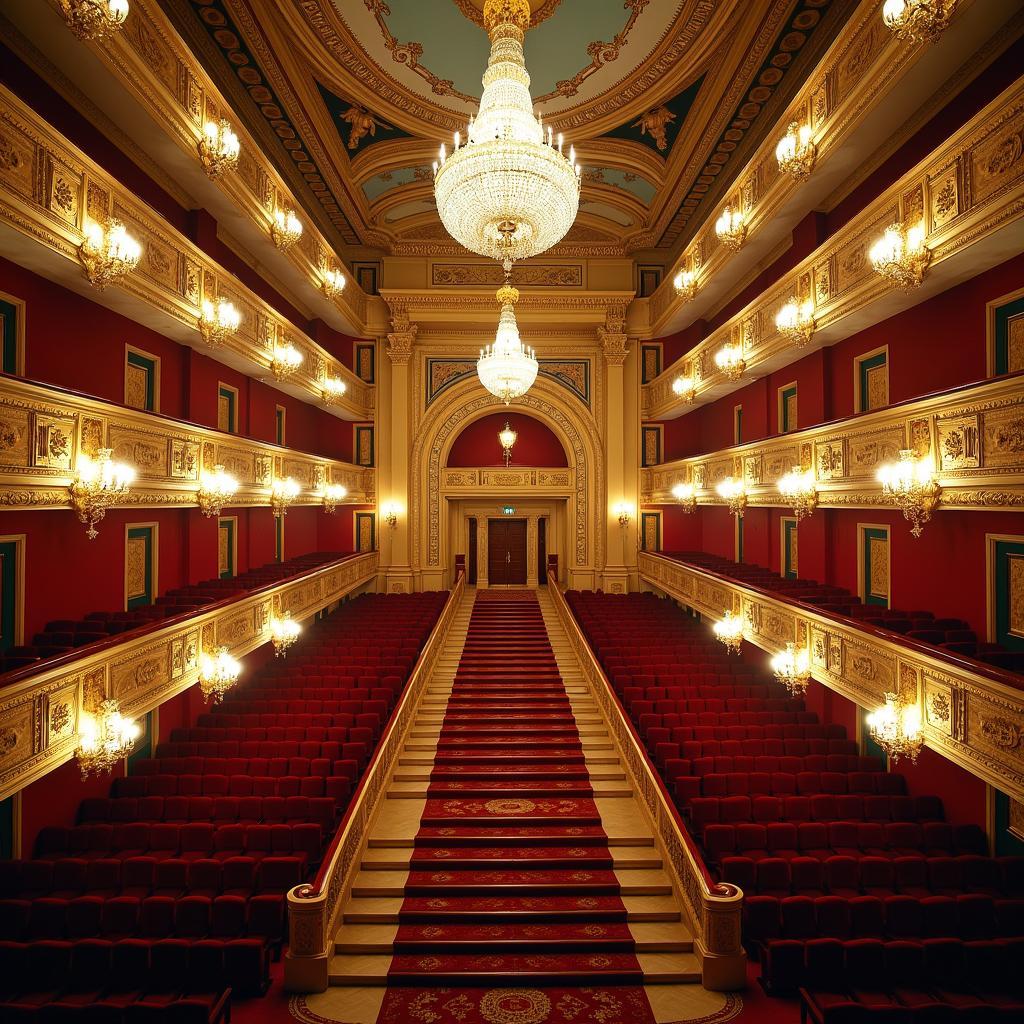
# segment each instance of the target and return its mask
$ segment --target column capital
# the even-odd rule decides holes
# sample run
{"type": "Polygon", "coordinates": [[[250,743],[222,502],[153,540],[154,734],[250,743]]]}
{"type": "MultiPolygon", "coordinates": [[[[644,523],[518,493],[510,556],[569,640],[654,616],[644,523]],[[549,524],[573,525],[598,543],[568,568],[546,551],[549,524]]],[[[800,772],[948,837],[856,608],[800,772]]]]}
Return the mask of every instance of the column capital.
{"type": "Polygon", "coordinates": [[[398,365],[406,365],[410,360],[419,328],[418,324],[411,323],[408,314],[404,312],[395,312],[392,321],[393,331],[387,335],[388,344],[387,353],[393,364],[398,365]]]}
{"type": "Polygon", "coordinates": [[[598,327],[598,334],[602,347],[605,360],[608,365],[621,366],[625,361],[628,351],[629,338],[627,334],[614,332],[603,327],[598,327]]]}

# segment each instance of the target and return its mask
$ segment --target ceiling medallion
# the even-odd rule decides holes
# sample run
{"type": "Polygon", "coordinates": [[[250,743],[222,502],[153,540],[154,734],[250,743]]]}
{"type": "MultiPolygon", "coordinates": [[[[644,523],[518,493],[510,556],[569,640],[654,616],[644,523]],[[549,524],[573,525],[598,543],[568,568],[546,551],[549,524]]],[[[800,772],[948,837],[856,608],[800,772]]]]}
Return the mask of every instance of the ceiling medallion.
{"type": "MultiPolygon", "coordinates": [[[[481,27],[484,27],[484,20],[483,9],[471,0],[453,0],[454,4],[465,17],[481,27]]],[[[552,16],[561,4],[563,0],[545,0],[538,8],[532,12],[529,27],[534,28],[552,16]]]]}

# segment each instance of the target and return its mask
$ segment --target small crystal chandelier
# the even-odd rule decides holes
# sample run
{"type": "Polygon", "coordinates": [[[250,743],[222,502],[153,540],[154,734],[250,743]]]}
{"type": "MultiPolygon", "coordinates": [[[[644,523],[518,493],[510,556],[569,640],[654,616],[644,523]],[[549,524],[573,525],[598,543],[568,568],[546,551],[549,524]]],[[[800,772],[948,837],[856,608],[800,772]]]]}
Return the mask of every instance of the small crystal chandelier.
{"type": "Polygon", "coordinates": [[[226,694],[237,681],[241,673],[241,663],[230,655],[226,647],[222,646],[212,655],[205,652],[199,658],[199,681],[202,693],[207,702],[215,704],[220,703],[226,694]]]}
{"type": "Polygon", "coordinates": [[[207,174],[211,179],[215,179],[227,170],[234,168],[237,164],[240,151],[240,142],[230,123],[225,118],[218,121],[208,121],[204,126],[203,133],[198,143],[198,149],[201,162],[207,174]]]}
{"type": "Polygon", "coordinates": [[[779,479],[778,488],[783,497],[793,508],[795,516],[799,522],[812,514],[816,506],[817,494],[815,473],[813,467],[805,470],[798,466],[794,466],[792,470],[779,479]]]}
{"type": "Polygon", "coordinates": [[[810,678],[810,659],[808,651],[804,647],[798,651],[793,643],[787,643],[785,652],[779,654],[772,658],[771,667],[776,679],[783,684],[792,696],[797,698],[803,696],[806,691],[810,678]]]}
{"type": "Polygon", "coordinates": [[[499,431],[498,436],[499,442],[502,447],[504,457],[505,467],[508,468],[511,460],[513,447],[517,441],[518,435],[516,431],[511,428],[507,419],[503,428],[499,431]]]}
{"type": "Polygon", "coordinates": [[[102,701],[95,716],[83,713],[78,732],[79,741],[76,755],[83,779],[108,773],[131,752],[136,739],[141,735],[141,729],[134,720],[125,718],[121,715],[118,701],[110,699],[102,701]]]}
{"type": "Polygon", "coordinates": [[[869,257],[875,271],[901,288],[908,289],[920,285],[932,258],[931,250],[925,245],[925,226],[921,222],[907,229],[897,223],[888,227],[881,238],[871,247],[869,257]]]}
{"type": "Polygon", "coordinates": [[[792,297],[781,309],[777,315],[775,321],[777,332],[798,347],[803,347],[808,344],[816,328],[814,299],[808,298],[799,302],[796,297],[792,297]]]}
{"type": "Polygon", "coordinates": [[[747,502],[747,497],[744,482],[728,476],[717,485],[716,490],[718,494],[728,505],[730,512],[739,518],[743,517],[747,502]]]}
{"type": "Polygon", "coordinates": [[[304,360],[302,353],[290,342],[283,345],[275,345],[271,365],[271,371],[276,381],[282,381],[291,376],[302,364],[304,360]]]}
{"type": "Polygon", "coordinates": [[[381,508],[381,514],[384,521],[389,528],[393,529],[397,528],[399,507],[395,502],[385,502],[381,508]]]}
{"type": "Polygon", "coordinates": [[[900,40],[934,42],[948,26],[956,0],[885,0],[882,13],[885,24],[900,40]]]}
{"type": "Polygon", "coordinates": [[[742,210],[726,207],[716,222],[716,235],[725,246],[733,251],[737,251],[742,248],[747,234],[747,226],[746,215],[742,210]]]}
{"type": "Polygon", "coordinates": [[[100,290],[131,272],[138,264],[141,254],[141,246],[127,231],[123,223],[116,219],[110,219],[105,226],[92,219],[86,221],[83,241],[79,248],[79,256],[88,280],[100,290]]]}
{"type": "Polygon", "coordinates": [[[713,624],[713,633],[724,645],[729,653],[739,654],[742,646],[744,624],[741,616],[734,616],[731,611],[726,611],[723,619],[713,624]]]}
{"type": "Polygon", "coordinates": [[[339,377],[324,377],[324,381],[321,390],[323,391],[324,405],[337,405],[345,396],[345,392],[348,391],[348,385],[339,377]]]}
{"type": "Polygon", "coordinates": [[[238,331],[241,321],[241,315],[233,303],[220,297],[216,303],[208,299],[203,299],[198,320],[198,328],[203,339],[209,347],[218,347],[231,335],[238,331]]]}
{"type": "Polygon", "coordinates": [[[690,301],[696,296],[698,289],[696,274],[694,270],[685,270],[681,269],[677,274],[674,280],[674,286],[678,295],[686,301],[690,301]]]}
{"type": "Polygon", "coordinates": [[[899,462],[881,465],[876,477],[881,484],[884,495],[902,510],[905,519],[912,524],[911,534],[917,539],[922,535],[924,525],[930,520],[932,512],[938,507],[941,488],[936,480],[933,466],[929,458],[916,459],[912,450],[906,449],[900,451],[899,462]]]}
{"type": "Polygon", "coordinates": [[[481,351],[477,364],[478,377],[488,392],[500,399],[507,405],[514,399],[525,395],[535,381],[538,373],[539,365],[533,349],[524,346],[520,338],[514,307],[519,298],[519,291],[507,283],[497,292],[497,298],[502,307],[495,342],[481,351]]]}
{"type": "Polygon", "coordinates": [[[107,510],[126,495],[135,476],[135,470],[130,465],[112,461],[112,449],[104,448],[98,450],[96,458],[92,459],[88,455],[80,454],[77,461],[76,476],[70,487],[72,504],[80,522],[87,526],[87,536],[91,541],[99,534],[94,525],[103,519],[107,510]]]}
{"type": "Polygon", "coordinates": [[[741,346],[732,344],[726,344],[715,354],[715,362],[718,369],[724,373],[730,381],[738,381],[744,372],[747,364],[743,358],[741,346]]]}
{"type": "Polygon", "coordinates": [[[624,501],[620,501],[614,506],[613,513],[616,517],[619,524],[622,529],[627,529],[632,516],[632,506],[628,503],[624,501]]]}
{"type": "Polygon", "coordinates": [[[343,272],[338,269],[332,267],[324,268],[322,280],[322,287],[325,294],[328,298],[333,299],[339,296],[345,289],[347,282],[346,278],[343,272]]]}
{"type": "Polygon", "coordinates": [[[62,0],[63,16],[74,34],[83,41],[100,39],[109,32],[116,30],[125,22],[129,12],[129,0],[62,0]]]}
{"type": "Polygon", "coordinates": [[[696,383],[692,376],[679,376],[673,382],[672,388],[675,395],[690,404],[695,400],[696,394],[696,383]]]}
{"type": "Polygon", "coordinates": [[[202,512],[205,517],[211,517],[219,515],[225,506],[235,494],[239,486],[236,478],[225,471],[223,465],[217,464],[210,473],[203,473],[197,495],[197,501],[202,512]]]}
{"type": "Polygon", "coordinates": [[[271,225],[271,233],[274,244],[282,251],[286,251],[296,244],[303,234],[303,225],[293,210],[284,210],[280,208],[275,208],[271,225]]]}
{"type": "Polygon", "coordinates": [[[893,764],[905,758],[912,764],[916,762],[924,741],[920,708],[917,703],[908,704],[902,693],[898,694],[887,692],[885,696],[885,705],[867,716],[866,721],[873,740],[882,748],[893,764]]]}
{"type": "Polygon", "coordinates": [[[270,490],[270,508],[274,515],[279,517],[288,515],[288,508],[298,496],[301,489],[297,483],[290,476],[280,480],[275,480],[270,490]]]}
{"type": "Polygon", "coordinates": [[[293,621],[290,610],[282,616],[275,616],[270,619],[269,625],[271,633],[271,637],[275,652],[275,656],[280,657],[286,656],[287,651],[297,640],[301,632],[301,627],[297,621],[293,621]]]}
{"type": "Polygon", "coordinates": [[[323,508],[326,514],[335,514],[339,505],[345,498],[348,492],[346,487],[342,485],[332,484],[325,485],[323,500],[323,508]]]}
{"type": "Polygon", "coordinates": [[[697,504],[696,489],[692,483],[679,483],[674,486],[672,490],[672,494],[681,507],[685,514],[691,514],[695,509],[697,504]]]}
{"type": "Polygon", "coordinates": [[[799,181],[806,179],[813,169],[816,158],[816,147],[811,138],[812,130],[809,125],[801,125],[794,121],[789,124],[786,133],[779,142],[776,148],[776,157],[780,170],[799,181]]]}

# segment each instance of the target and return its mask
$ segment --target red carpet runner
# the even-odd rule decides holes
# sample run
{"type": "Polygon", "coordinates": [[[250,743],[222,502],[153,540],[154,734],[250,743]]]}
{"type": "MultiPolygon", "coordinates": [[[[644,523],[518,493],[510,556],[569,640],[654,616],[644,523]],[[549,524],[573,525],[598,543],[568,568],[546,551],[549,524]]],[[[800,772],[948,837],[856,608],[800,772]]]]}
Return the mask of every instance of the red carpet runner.
{"type": "Polygon", "coordinates": [[[499,591],[475,602],[465,645],[441,729],[427,800],[410,865],[387,991],[377,1024],[542,1024],[549,1023],[654,1024],[607,841],[596,804],[577,727],[535,595],[518,592],[504,601],[499,591]]]}

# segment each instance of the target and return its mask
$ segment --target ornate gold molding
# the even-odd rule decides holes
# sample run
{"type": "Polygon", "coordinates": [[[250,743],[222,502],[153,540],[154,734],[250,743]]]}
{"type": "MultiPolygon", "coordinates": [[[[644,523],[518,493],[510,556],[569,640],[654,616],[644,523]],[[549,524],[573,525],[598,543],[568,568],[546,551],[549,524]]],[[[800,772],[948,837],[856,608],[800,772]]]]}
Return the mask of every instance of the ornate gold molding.
{"type": "Polygon", "coordinates": [[[94,455],[99,448],[112,448],[116,459],[136,468],[136,481],[123,503],[130,506],[195,507],[201,471],[221,464],[241,485],[227,507],[269,506],[272,480],[290,476],[303,488],[295,504],[319,504],[326,484],[342,484],[348,489],[346,504],[366,504],[375,501],[375,470],[200,427],[157,414],[138,411],[7,376],[0,378],[0,508],[70,508],[69,487],[79,453],[94,455]]]}
{"type": "Polygon", "coordinates": [[[714,354],[726,341],[740,346],[749,372],[771,361],[773,366],[793,359],[798,351],[780,335],[775,325],[776,315],[793,294],[814,296],[817,342],[832,343],[851,331],[850,320],[856,314],[856,330],[865,327],[870,316],[879,319],[893,315],[893,287],[872,269],[867,252],[888,224],[925,221],[926,244],[932,253],[931,276],[943,272],[943,263],[970,260],[970,249],[1024,216],[1024,153],[1020,142],[1024,131],[1024,84],[1019,80],[779,281],[642,389],[643,418],[653,420],[680,415],[685,405],[671,390],[677,375],[694,377],[698,398],[713,388],[715,397],[743,385],[741,381],[729,384],[714,363],[714,354]]]}
{"type": "Polygon", "coordinates": [[[1024,799],[1024,749],[1005,724],[1024,720],[1024,691],[972,670],[966,659],[947,661],[867,629],[857,627],[653,553],[639,553],[640,578],[680,602],[718,620],[727,609],[745,618],[745,638],[770,654],[781,653],[788,641],[810,649],[813,678],[865,708],[873,710],[884,703],[884,693],[902,691],[921,705],[926,743],[945,757],[1017,800],[1024,799]]]}
{"type": "Polygon", "coordinates": [[[492,494],[496,496],[508,493],[509,489],[529,488],[531,493],[550,494],[571,494],[575,487],[575,474],[571,468],[531,469],[508,468],[444,468],[441,490],[454,492],[468,490],[475,494],[492,494]]]}
{"type": "Polygon", "coordinates": [[[912,449],[918,458],[931,456],[942,488],[940,508],[1018,508],[1024,505],[1024,374],[999,378],[854,417],[701,456],[641,469],[641,501],[650,504],[672,504],[672,488],[679,483],[693,483],[701,504],[724,504],[715,491],[717,484],[730,475],[745,480],[748,505],[788,507],[777,488],[778,480],[795,467],[815,469],[819,507],[880,507],[888,505],[875,478],[880,464],[897,460],[900,450],[912,449]]]}
{"type": "Polygon", "coordinates": [[[76,267],[86,217],[102,222],[115,216],[143,246],[139,267],[118,282],[116,289],[145,303],[147,323],[206,352],[197,329],[202,299],[227,298],[242,315],[241,329],[210,354],[244,358],[257,371],[268,372],[276,344],[292,343],[304,357],[302,367],[288,379],[288,388],[307,401],[322,401],[322,383],[328,375],[345,380],[347,392],[336,407],[353,420],[373,419],[374,390],[171,226],[132,193],[85,156],[7,89],[0,88],[0,223],[15,230],[49,257],[63,257],[76,267]]]}
{"type": "Polygon", "coordinates": [[[126,714],[138,717],[197,682],[199,654],[224,646],[238,658],[269,641],[270,616],[290,612],[295,619],[305,618],[368,583],[376,577],[378,558],[376,551],[323,567],[296,579],[231,602],[212,611],[199,612],[188,619],[118,643],[118,637],[99,651],[79,657],[4,686],[0,705],[0,799],[5,798],[68,760],[74,752],[81,711],[93,711],[103,699],[116,698],[126,714]]]}

